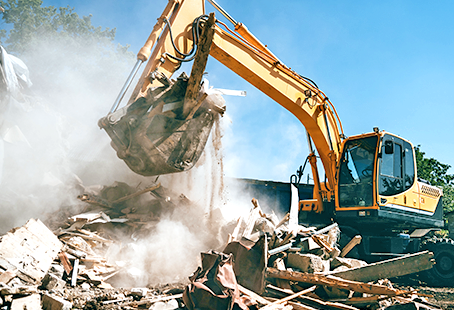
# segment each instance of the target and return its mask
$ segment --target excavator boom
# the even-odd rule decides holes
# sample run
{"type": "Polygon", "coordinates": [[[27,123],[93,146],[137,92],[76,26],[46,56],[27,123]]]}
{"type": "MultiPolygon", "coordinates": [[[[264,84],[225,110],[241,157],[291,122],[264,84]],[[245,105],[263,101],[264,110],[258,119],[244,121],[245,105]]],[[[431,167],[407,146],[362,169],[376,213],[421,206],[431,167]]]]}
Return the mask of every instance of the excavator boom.
{"type": "Polygon", "coordinates": [[[153,175],[177,172],[193,166],[200,154],[212,125],[211,121],[203,120],[193,121],[193,126],[178,124],[162,130],[163,107],[167,99],[160,94],[158,99],[151,98],[158,88],[173,86],[171,76],[180,66],[182,62],[192,57],[191,51],[196,50],[194,63],[186,91],[182,91],[178,101],[183,103],[182,111],[172,114],[167,113],[167,123],[172,124],[177,120],[185,122],[192,111],[199,106],[202,110],[193,114],[201,115],[208,112],[213,120],[217,115],[213,110],[222,111],[222,103],[208,104],[201,100],[205,95],[200,92],[200,82],[209,54],[274,100],[297,117],[306,128],[317,150],[326,173],[329,187],[334,188],[335,173],[341,145],[342,128],[333,106],[323,92],[310,80],[301,76],[287,67],[241,24],[234,21],[235,31],[230,29],[211,14],[212,23],[204,13],[204,0],[171,0],[167,6],[144,47],[138,55],[138,62],[143,61],[145,52],[159,36],[146,67],[136,86],[126,107],[120,112],[113,111],[106,117],[100,121],[100,126],[108,132],[119,157],[127,161],[132,155],[132,145],[148,145],[146,151],[132,160],[146,166],[146,174],[143,169],[132,169],[140,174],[153,175]],[[130,123],[125,116],[136,106],[140,105],[140,101],[147,102],[141,112],[145,115],[149,125],[143,127],[137,141],[126,139],[132,135],[127,125],[114,129],[121,119],[126,123],[130,123]],[[194,145],[194,140],[198,146],[192,148],[191,156],[162,156],[163,151],[160,145],[164,143],[167,154],[175,152],[179,154],[185,153],[188,145],[194,145]],[[153,133],[153,139],[144,132],[153,133]],[[190,128],[197,128],[188,134],[190,128]],[[165,137],[174,136],[169,140],[165,137]],[[159,140],[156,135],[162,136],[159,140]]]}

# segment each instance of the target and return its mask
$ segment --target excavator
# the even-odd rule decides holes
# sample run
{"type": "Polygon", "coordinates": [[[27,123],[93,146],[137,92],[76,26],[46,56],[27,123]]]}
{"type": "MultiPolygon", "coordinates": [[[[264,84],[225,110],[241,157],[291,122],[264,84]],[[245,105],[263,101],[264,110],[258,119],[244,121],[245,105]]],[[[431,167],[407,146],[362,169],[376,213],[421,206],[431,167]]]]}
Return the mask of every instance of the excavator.
{"type": "Polygon", "coordinates": [[[307,158],[310,164],[314,182],[313,197],[299,201],[299,223],[317,223],[337,221],[343,234],[349,238],[361,235],[362,241],[355,255],[370,261],[379,257],[395,257],[424,250],[433,252],[436,265],[421,275],[431,285],[451,286],[454,282],[454,243],[451,239],[433,238],[433,232],[444,227],[442,197],[442,190],[417,177],[414,147],[410,142],[394,134],[373,127],[373,132],[346,137],[341,122],[333,104],[312,80],[293,71],[283,63],[241,23],[235,20],[213,0],[207,0],[228,22],[233,24],[233,29],[215,17],[215,13],[206,14],[204,0],[169,0],[146,42],[137,55],[137,62],[108,114],[99,120],[99,126],[106,131],[117,154],[134,172],[146,176],[154,176],[185,171],[193,167],[202,153],[214,122],[225,110],[225,102],[221,96],[209,89],[203,80],[207,59],[211,56],[293,114],[306,129],[310,153],[307,158]],[[119,108],[140,67],[145,63],[145,67],[127,103],[119,108]],[[190,75],[183,73],[176,77],[172,76],[183,64],[193,62],[190,75]],[[322,163],[325,177],[320,179],[318,160],[322,163]]]}

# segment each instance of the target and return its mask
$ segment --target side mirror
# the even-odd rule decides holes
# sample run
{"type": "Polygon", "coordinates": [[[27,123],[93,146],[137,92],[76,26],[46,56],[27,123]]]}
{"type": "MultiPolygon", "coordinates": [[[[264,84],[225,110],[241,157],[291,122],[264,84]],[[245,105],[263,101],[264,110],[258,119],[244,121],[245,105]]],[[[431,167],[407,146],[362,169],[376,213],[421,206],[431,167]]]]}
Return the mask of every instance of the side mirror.
{"type": "Polygon", "coordinates": [[[386,140],[384,143],[385,150],[385,154],[393,154],[394,152],[394,145],[392,141],[390,140],[386,140]]]}

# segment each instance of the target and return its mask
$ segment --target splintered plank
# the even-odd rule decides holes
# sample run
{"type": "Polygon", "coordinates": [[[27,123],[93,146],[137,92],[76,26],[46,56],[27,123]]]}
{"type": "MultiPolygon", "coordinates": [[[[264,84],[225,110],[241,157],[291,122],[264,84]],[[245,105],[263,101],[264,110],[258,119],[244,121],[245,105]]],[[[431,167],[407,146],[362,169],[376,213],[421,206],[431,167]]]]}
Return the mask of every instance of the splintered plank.
{"type": "Polygon", "coordinates": [[[250,290],[238,284],[238,288],[241,293],[245,295],[263,305],[267,305],[272,303],[261,296],[250,290]]]}
{"type": "Polygon", "coordinates": [[[332,287],[343,289],[351,290],[356,292],[372,294],[393,296],[405,294],[411,294],[411,292],[387,287],[386,286],[366,283],[342,279],[337,277],[318,274],[310,274],[293,271],[284,271],[268,267],[266,270],[266,276],[269,278],[285,279],[287,280],[332,287]]]}
{"type": "Polygon", "coordinates": [[[286,303],[286,302],[296,298],[313,291],[316,289],[316,286],[313,286],[309,288],[288,296],[278,300],[261,308],[263,310],[268,310],[273,309],[274,306],[279,304],[283,304],[286,303]]]}
{"type": "MultiPolygon", "coordinates": [[[[343,303],[337,302],[325,301],[318,298],[307,296],[302,296],[305,295],[300,292],[298,298],[299,298],[298,303],[292,301],[288,301],[288,304],[292,306],[296,309],[300,308],[302,306],[310,307],[310,309],[332,309],[353,310],[360,310],[357,308],[343,303]],[[312,308],[311,306],[318,307],[316,308],[312,308]]],[[[287,298],[295,294],[290,294],[285,290],[275,286],[271,285],[267,285],[267,288],[280,292],[284,294],[288,294],[287,298]]],[[[317,288],[314,285],[310,290],[317,288]]],[[[307,294],[307,289],[306,292],[307,294]]],[[[283,300],[285,299],[280,299],[283,300]]]]}

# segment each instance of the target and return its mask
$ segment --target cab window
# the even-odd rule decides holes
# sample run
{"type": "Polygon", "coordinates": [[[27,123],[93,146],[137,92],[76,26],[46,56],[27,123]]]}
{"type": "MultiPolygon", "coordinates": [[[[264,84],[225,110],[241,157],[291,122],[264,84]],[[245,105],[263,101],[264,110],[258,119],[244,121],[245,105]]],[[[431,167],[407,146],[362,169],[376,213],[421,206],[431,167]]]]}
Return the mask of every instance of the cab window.
{"type": "Polygon", "coordinates": [[[399,138],[388,135],[385,135],[382,142],[379,176],[379,194],[387,196],[395,195],[403,192],[409,189],[414,184],[415,178],[414,160],[412,147],[409,143],[399,138]]]}
{"type": "Polygon", "coordinates": [[[339,202],[341,207],[346,207],[369,206],[373,205],[373,185],[375,156],[378,142],[377,136],[372,136],[363,138],[347,141],[344,147],[339,173],[339,202]]]}
{"type": "Polygon", "coordinates": [[[404,186],[405,190],[407,190],[412,187],[415,181],[415,162],[414,158],[413,151],[411,144],[407,142],[404,142],[404,173],[405,171],[404,178],[404,186]]]}

